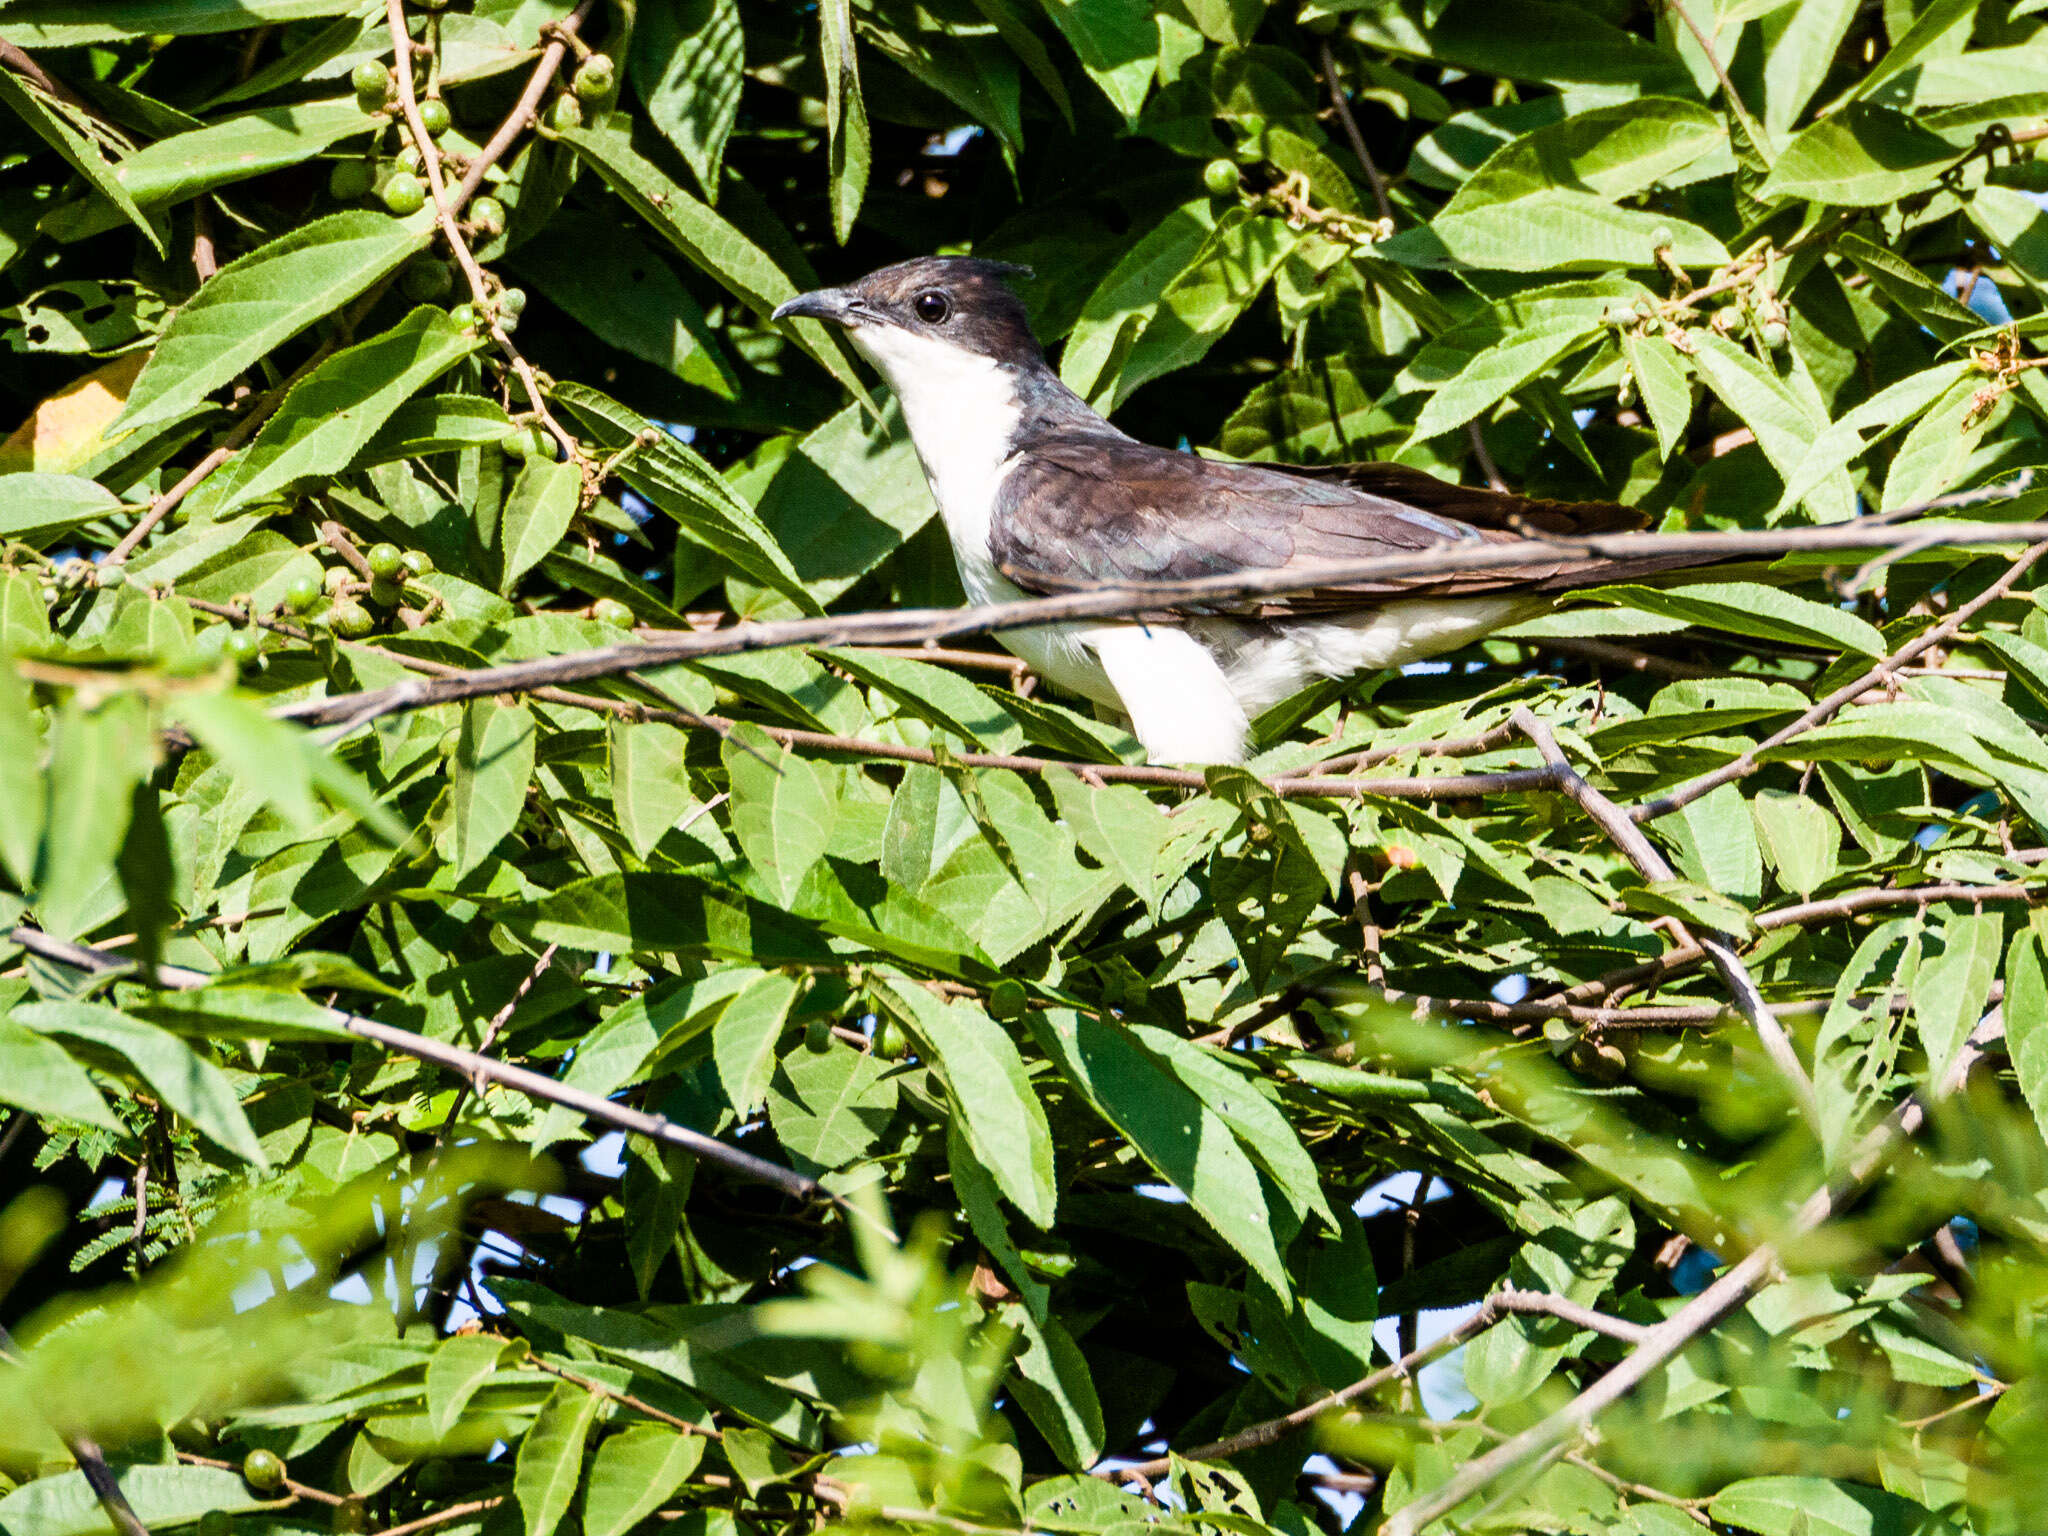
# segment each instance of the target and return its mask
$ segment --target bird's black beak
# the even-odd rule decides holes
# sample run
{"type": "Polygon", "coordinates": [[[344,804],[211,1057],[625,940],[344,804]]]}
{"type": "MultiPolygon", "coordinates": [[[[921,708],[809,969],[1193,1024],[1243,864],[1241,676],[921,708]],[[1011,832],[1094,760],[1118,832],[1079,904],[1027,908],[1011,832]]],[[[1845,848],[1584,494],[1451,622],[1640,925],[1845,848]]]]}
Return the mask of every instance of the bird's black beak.
{"type": "Polygon", "coordinates": [[[856,303],[844,289],[827,288],[801,294],[779,305],[773,312],[772,318],[778,321],[789,318],[810,318],[845,326],[854,323],[856,303]]]}

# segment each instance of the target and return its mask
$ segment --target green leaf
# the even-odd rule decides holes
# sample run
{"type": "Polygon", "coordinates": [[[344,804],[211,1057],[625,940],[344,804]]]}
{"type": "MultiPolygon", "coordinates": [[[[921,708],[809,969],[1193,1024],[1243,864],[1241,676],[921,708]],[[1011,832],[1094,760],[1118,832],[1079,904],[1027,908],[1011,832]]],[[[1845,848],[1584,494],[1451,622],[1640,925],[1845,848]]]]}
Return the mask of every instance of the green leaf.
{"type": "MultiPolygon", "coordinates": [[[[1782,480],[1789,484],[1800,477],[1809,451],[1828,425],[1827,412],[1809,385],[1803,391],[1796,376],[1782,377],[1730,342],[1711,331],[1696,333],[1695,367],[1700,377],[1756,437],[1757,443],[1782,480]]],[[[1806,493],[1815,516],[1822,522],[1840,521],[1853,514],[1854,496],[1846,475],[1835,471],[1825,476],[1806,493]]]]}
{"type": "MultiPolygon", "coordinates": [[[[162,237],[102,155],[97,144],[82,134],[53,102],[11,70],[0,73],[0,100],[23,120],[35,134],[47,143],[130,223],[139,229],[160,257],[165,253],[162,237]]],[[[23,33],[10,12],[9,30],[19,37],[23,33]]]]}
{"type": "MultiPolygon", "coordinates": [[[[788,275],[755,242],[636,153],[624,133],[581,127],[560,135],[630,207],[696,267],[764,317],[799,291],[788,275]]],[[[832,335],[815,319],[782,322],[799,345],[859,398],[866,399],[864,390],[832,335]]]]}
{"type": "Polygon", "coordinates": [[[1043,7],[1081,61],[1085,70],[1123,117],[1127,127],[1134,125],[1155,77],[1160,49],[1160,33],[1151,7],[1142,0],[1041,0],[1043,7]]]}
{"type": "Polygon", "coordinates": [[[1560,187],[1540,189],[1507,203],[1486,204],[1464,212],[1442,212],[1427,225],[1405,230],[1373,247],[1376,258],[1420,268],[1473,268],[1517,272],[1587,272],[1621,268],[1645,269],[1657,266],[1658,231],[1669,232],[1671,257],[1685,267],[1718,267],[1730,260],[1727,250],[1708,230],[1684,220],[1616,206],[1592,194],[1560,187]]]}
{"type": "Polygon", "coordinates": [[[1768,52],[1764,70],[1763,120],[1766,132],[1774,141],[1789,131],[1828,73],[1857,10],[1857,0],[1804,0],[1797,6],[1780,6],[1763,18],[1762,32],[1768,52]]]}
{"type": "Polygon", "coordinates": [[[1836,420],[1817,436],[1792,472],[1777,506],[1781,509],[1795,506],[1830,476],[1902,428],[1917,422],[1931,405],[1969,371],[1968,363],[1950,362],[1917,372],[1891,385],[1836,420]]]}
{"type": "Polygon", "coordinates": [[[0,863],[21,890],[32,889],[43,834],[48,798],[43,766],[44,742],[29,686],[5,651],[4,632],[0,632],[0,802],[10,809],[0,820],[0,863]]]}
{"type": "Polygon", "coordinates": [[[763,1104],[777,1060],[775,1050],[801,989],[797,979],[779,972],[767,972],[753,979],[727,1004],[712,1027],[712,1055],[719,1079],[735,1114],[744,1120],[757,1112],[763,1104]]]}
{"type": "Polygon", "coordinates": [[[2038,288],[2048,286],[2048,211],[2022,192],[2006,187],[1988,185],[1978,188],[1965,205],[1969,218],[2003,256],[2005,262],[2038,288]]]}
{"type": "Polygon", "coordinates": [[[706,1440],[657,1423],[634,1423],[606,1437],[597,1450],[585,1490],[582,1517],[583,1536],[623,1536],[674,1494],[702,1460],[706,1440]]]}
{"type": "Polygon", "coordinates": [[[822,1054],[801,1045],[785,1057],[770,1082],[767,1097],[768,1117],[779,1141],[800,1167],[820,1172],[842,1168],[868,1155],[896,1113],[900,1091],[885,1062],[874,1056],[835,1044],[822,1054]]]}
{"type": "Polygon", "coordinates": [[[744,38],[738,0],[680,0],[650,8],[640,16],[632,38],[630,73],[651,120],[681,154],[709,198],[716,202],[725,145],[737,118],[743,82],[744,38]]]}
{"type": "Polygon", "coordinates": [[[802,759],[755,727],[742,724],[728,735],[723,755],[731,786],[733,831],[747,858],[785,905],[791,902],[808,873],[830,846],[839,806],[838,774],[836,769],[802,759]]]}
{"type": "Polygon", "coordinates": [[[127,42],[138,34],[199,35],[241,30],[255,24],[273,24],[360,12],[360,0],[97,0],[90,21],[80,21],[73,0],[18,0],[7,8],[10,40],[24,47],[73,47],[88,43],[127,42]]]}
{"type": "Polygon", "coordinates": [[[1720,1490],[1707,1507],[1714,1518],[1766,1536],[1794,1536],[1802,1524],[1810,1536],[1913,1536],[1924,1529],[1931,1516],[1920,1506],[1899,1496],[1867,1485],[1815,1477],[1771,1476],[1740,1480],[1720,1490]]]}
{"type": "Polygon", "coordinates": [[[334,1012],[296,993],[265,986],[215,982],[184,992],[153,992],[128,1004],[129,1010],[178,1033],[194,1037],[258,1040],[333,1040],[350,1036],[334,1012]]]}
{"type": "Polygon", "coordinates": [[[1142,1159],[1185,1196],[1199,1215],[1283,1298],[1291,1293],[1277,1244],[1275,1228],[1258,1171],[1223,1121],[1161,1061],[1119,1028],[1088,1015],[1056,1012],[1030,1016],[1034,1036],[1068,1079],[1127,1140],[1142,1159]]]}
{"type": "Polygon", "coordinates": [[[398,406],[480,347],[481,339],[457,326],[446,310],[421,305],[385,332],[328,357],[294,387],[250,446],[215,474],[195,498],[194,514],[217,519],[302,479],[347,469],[398,406]]]}
{"type": "Polygon", "coordinates": [[[973,999],[957,998],[947,1004],[915,984],[891,982],[881,1000],[889,1004],[927,1057],[939,1067],[971,1151],[1011,1203],[1039,1229],[1052,1229],[1056,1204],[1051,1133],[1016,1046],[1008,1034],[973,999]]]}
{"type": "Polygon", "coordinates": [[[643,860],[697,802],[684,764],[688,738],[677,728],[659,723],[631,724],[617,720],[608,725],[613,811],[635,854],[643,860]]]}
{"type": "Polygon", "coordinates": [[[1812,645],[1830,649],[1845,648],[1875,658],[1888,652],[1883,636],[1869,623],[1849,613],[1777,589],[1750,582],[1722,582],[1664,589],[1625,585],[1591,589],[1582,596],[1729,632],[1796,645],[1812,645]]]}
{"type": "Polygon", "coordinates": [[[505,409],[492,400],[469,394],[441,394],[412,399],[398,406],[366,443],[354,462],[359,469],[388,462],[500,442],[518,431],[505,409]]]}
{"type": "Polygon", "coordinates": [[[579,418],[601,450],[614,453],[636,442],[640,445],[615,468],[618,477],[675,521],[681,534],[734,565],[752,579],[785,595],[806,615],[821,611],[787,556],[753,510],[711,466],[685,444],[600,392],[574,384],[555,389],[552,397],[579,418]]]}
{"type": "Polygon", "coordinates": [[[493,1334],[458,1334],[441,1341],[427,1363],[424,1377],[427,1414],[434,1432],[444,1438],[451,1432],[477,1389],[493,1375],[505,1351],[505,1340],[493,1334]]]}
{"type": "Polygon", "coordinates": [[[818,929],[776,908],[690,876],[675,874],[625,874],[600,876],[563,887],[527,907],[506,913],[502,920],[516,933],[575,949],[618,952],[680,952],[712,955],[767,965],[832,961],[833,953],[818,929]]]}
{"type": "Polygon", "coordinates": [[[60,1045],[9,1017],[0,1017],[0,1100],[33,1114],[70,1120],[118,1133],[123,1129],[87,1073],[60,1045]]]}
{"type": "Polygon", "coordinates": [[[1235,817],[1229,808],[1212,801],[1196,803],[1174,818],[1137,788],[1121,785],[1092,788],[1065,771],[1046,775],[1061,817],[1071,826],[1082,848],[1111,871],[1157,915],[1166,896],[1235,817]]]}
{"type": "Polygon", "coordinates": [[[109,432],[138,429],[172,420],[315,322],[358,296],[425,246],[429,232],[382,214],[343,211],[301,226],[228,264],[174,313],[109,432]]]}
{"type": "Polygon", "coordinates": [[[519,1447],[514,1474],[514,1492],[524,1520],[524,1536],[551,1536],[567,1511],[581,1475],[584,1443],[601,1402],[595,1394],[568,1381],[557,1383],[519,1447]]]}
{"type": "Polygon", "coordinates": [[[1561,186],[1615,199],[1641,192],[1728,143],[1728,131],[1720,116],[1698,103],[1667,97],[1644,97],[1619,105],[1594,108],[1534,129],[1496,151],[1464,181],[1439,216],[1453,216],[1561,186]]]}
{"type": "Polygon", "coordinates": [[[1784,149],[1756,194],[1763,199],[1802,198],[1835,206],[1866,207],[1890,203],[1930,185],[1939,171],[1958,159],[1964,151],[1900,113],[1868,102],[1853,102],[1800,132],[1784,149]]]}
{"type": "Polygon", "coordinates": [[[40,546],[54,537],[104,517],[120,508],[120,498],[93,481],[74,476],[34,472],[0,474],[0,536],[19,539],[40,546]]]}
{"type": "Polygon", "coordinates": [[[1543,321],[1515,331],[1472,356],[1461,371],[1435,389],[1416,422],[1411,441],[1418,443],[1460,427],[1571,354],[1603,330],[1597,319],[1566,316],[1543,321]]]}
{"type": "Polygon", "coordinates": [[[872,154],[868,118],[858,71],[850,0],[823,0],[819,7],[822,64],[826,83],[829,195],[835,237],[843,245],[850,237],[866,190],[872,154]]]}
{"type": "Polygon", "coordinates": [[[1851,232],[1834,241],[1834,249],[1852,262],[1876,290],[1943,341],[1952,341],[1981,330],[1981,318],[1900,254],[1851,232]]]}
{"type": "Polygon", "coordinates": [[[1981,376],[1964,375],[1935,403],[1920,413],[1896,452],[1886,476],[1880,500],[1881,512],[1924,503],[1952,488],[1969,467],[1973,451],[1990,423],[1991,413],[1978,405],[1981,376]]]}
{"type": "Polygon", "coordinates": [[[1121,356],[1167,288],[1193,262],[1213,232],[1216,217],[1207,198],[1178,207],[1128,247],[1087,298],[1062,351],[1060,366],[1062,382],[1091,400],[1099,394],[1106,373],[1121,363],[1121,356]]]}
{"type": "Polygon", "coordinates": [[[454,816],[448,855],[459,879],[480,865],[519,822],[534,769],[537,727],[529,707],[488,698],[466,704],[457,750],[452,760],[454,816]]]}
{"type": "Polygon", "coordinates": [[[2009,1051],[2022,1094],[2044,1136],[2048,1136],[2048,964],[2044,964],[2042,944],[2039,935],[2028,929],[2016,934],[2007,955],[2004,1013],[2009,1051]]]}
{"type": "Polygon", "coordinates": [[[2004,919],[1994,912],[1977,915],[1954,915],[1942,926],[1943,952],[1922,966],[1911,991],[1920,1042],[1927,1055],[1927,1082],[1939,1085],[1964,1041],[1984,1014],[2003,948],[2004,919]]]}
{"type": "Polygon", "coordinates": [[[269,1166],[254,1131],[226,1075],[177,1036],[103,1005],[46,1001],[14,1009],[13,1019],[33,1029],[101,1046],[125,1058],[166,1105],[223,1148],[266,1171],[269,1166]]]}
{"type": "Polygon", "coordinates": [[[60,939],[76,938],[87,924],[95,891],[112,878],[114,859],[127,833],[134,787],[149,769],[152,750],[141,698],[132,694],[118,694],[95,710],[84,709],[75,693],[58,712],[50,740],[48,813],[38,869],[36,910],[42,926],[60,939]]]}
{"type": "Polygon", "coordinates": [[[959,675],[938,666],[865,650],[844,649],[820,652],[834,666],[887,695],[906,714],[953,734],[968,745],[996,753],[1015,753],[1024,743],[1024,732],[996,699],[959,675]]]}
{"type": "MultiPolygon", "coordinates": [[[[269,1502],[249,1487],[237,1471],[186,1465],[115,1465],[115,1482],[139,1521],[152,1530],[191,1525],[211,1510],[237,1515],[267,1508],[269,1502]]],[[[73,1471],[29,1479],[0,1499],[0,1528],[13,1532],[35,1532],[37,1536],[107,1536],[113,1525],[82,1472],[73,1471]]]]}
{"type": "Polygon", "coordinates": [[[1820,803],[1805,796],[1784,790],[1765,788],[1749,803],[1757,831],[1783,886],[1805,898],[1834,876],[1837,869],[1842,828],[1820,803]]]}
{"type": "Polygon", "coordinates": [[[1666,459],[1685,442],[1694,404],[1687,370],[1676,349],[1660,336],[1641,335],[1632,331],[1623,333],[1622,344],[1630,375],[1637,381],[1645,408],[1657,435],[1660,457],[1666,459]]]}
{"type": "Polygon", "coordinates": [[[582,489],[582,473],[575,463],[530,457],[522,468],[502,508],[496,529],[500,571],[498,589],[503,595],[513,592],[520,578],[561,543],[579,506],[582,489]]]}
{"type": "Polygon", "coordinates": [[[1105,1432],[1101,1404],[1087,1360],[1065,1325],[1056,1316],[1038,1320],[1021,1304],[1004,1305],[999,1315],[1018,1332],[1023,1344],[1013,1360],[1005,1382],[1063,1464],[1078,1471],[1093,1465],[1103,1453],[1105,1432]]]}

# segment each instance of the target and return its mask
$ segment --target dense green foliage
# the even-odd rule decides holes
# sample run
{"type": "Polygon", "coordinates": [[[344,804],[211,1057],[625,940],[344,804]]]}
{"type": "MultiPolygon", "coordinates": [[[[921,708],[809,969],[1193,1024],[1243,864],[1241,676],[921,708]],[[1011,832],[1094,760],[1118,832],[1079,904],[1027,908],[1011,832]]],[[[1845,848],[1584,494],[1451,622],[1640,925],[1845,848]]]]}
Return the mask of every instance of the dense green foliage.
{"type": "MultiPolygon", "coordinates": [[[[2037,0],[1169,0],[608,0],[511,0],[409,0],[402,72],[382,0],[0,2],[0,384],[25,420],[0,462],[0,1318],[0,1533],[81,1536],[112,1528],[81,1469],[97,1440],[149,1530],[797,1533],[821,1518],[980,1532],[1372,1532],[1522,1429],[1563,1427],[1432,1529],[1796,1535],[2036,1530],[2048,1487],[2048,927],[2029,914],[2048,831],[2048,615],[2017,545],[1788,557],[1742,581],[1609,589],[1435,666],[1310,692],[1263,718],[1251,768],[1145,782],[1121,725],[989,668],[874,649],[762,650],[430,705],[322,700],[718,622],[958,602],[950,552],[894,410],[826,328],[767,319],[794,292],[930,250],[1008,258],[1064,377],[1139,437],[1256,459],[1396,459],[1454,479],[1487,471],[1546,495],[1623,500],[1671,530],[1797,527],[1910,507],[2046,463],[2048,7],[2037,0]],[[1468,1307],[1512,1284],[1606,1316],[1507,1315],[1417,1386],[1393,1373],[1338,1412],[1216,1450],[1412,1349],[1419,1311],[1468,1307]],[[577,1111],[407,1055],[436,1044],[477,1050],[818,1179],[800,1199],[736,1166],[577,1111]],[[1631,860],[1555,779],[1445,798],[1406,781],[1540,766],[1516,707],[1544,721],[1596,793],[1629,807],[1716,775],[1641,822],[1672,868],[1631,860]],[[1769,1242],[1769,1257],[1588,1432],[1570,1415],[1712,1271],[1769,1242]],[[1726,933],[1812,1078],[1805,1103],[1687,935],[1726,933]],[[1365,792],[1278,775],[1389,746],[1365,792]],[[1433,1181],[1412,1207],[1364,1196],[1398,1172],[1433,1181]],[[64,962],[76,942],[136,956],[127,970],[64,962]],[[1172,1454],[1148,1483],[1085,1473],[1172,1454]]],[[[1976,510],[2024,521],[2048,503],[2033,492],[1976,510]]]]}

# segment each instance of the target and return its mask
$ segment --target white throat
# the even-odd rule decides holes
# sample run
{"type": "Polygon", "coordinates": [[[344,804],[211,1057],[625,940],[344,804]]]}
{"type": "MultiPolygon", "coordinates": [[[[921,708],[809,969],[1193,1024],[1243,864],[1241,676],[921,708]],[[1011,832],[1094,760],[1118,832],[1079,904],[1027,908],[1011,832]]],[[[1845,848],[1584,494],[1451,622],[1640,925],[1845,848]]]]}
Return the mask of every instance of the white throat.
{"type": "Polygon", "coordinates": [[[1019,594],[995,572],[988,545],[995,496],[1011,465],[1010,445],[1021,415],[1013,374],[988,357],[884,323],[852,327],[849,339],[880,372],[896,396],[952,544],[969,601],[979,603],[1019,594]]]}

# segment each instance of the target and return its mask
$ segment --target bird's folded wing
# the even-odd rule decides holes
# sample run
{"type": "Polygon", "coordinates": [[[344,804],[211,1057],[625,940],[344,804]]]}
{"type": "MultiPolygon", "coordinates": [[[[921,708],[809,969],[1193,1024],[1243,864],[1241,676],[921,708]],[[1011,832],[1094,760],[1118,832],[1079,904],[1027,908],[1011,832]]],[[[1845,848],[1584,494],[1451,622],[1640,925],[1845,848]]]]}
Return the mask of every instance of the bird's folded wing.
{"type": "Polygon", "coordinates": [[[1453,484],[1405,466],[1377,463],[1321,467],[1283,467],[1207,460],[1114,436],[1076,433],[1033,444],[1021,456],[998,492],[990,529],[991,554],[1003,574],[1027,591],[1049,593],[1112,584],[1172,581],[1234,572],[1286,570],[1483,543],[1501,544],[1509,563],[1492,570],[1318,587],[1303,593],[1214,606],[1272,617],[1375,605],[1393,598],[1550,590],[1633,574],[1612,562],[1540,557],[1514,562],[1512,546],[1533,538],[1620,531],[1641,526],[1642,515],[1612,504],[1550,502],[1453,484]]]}

